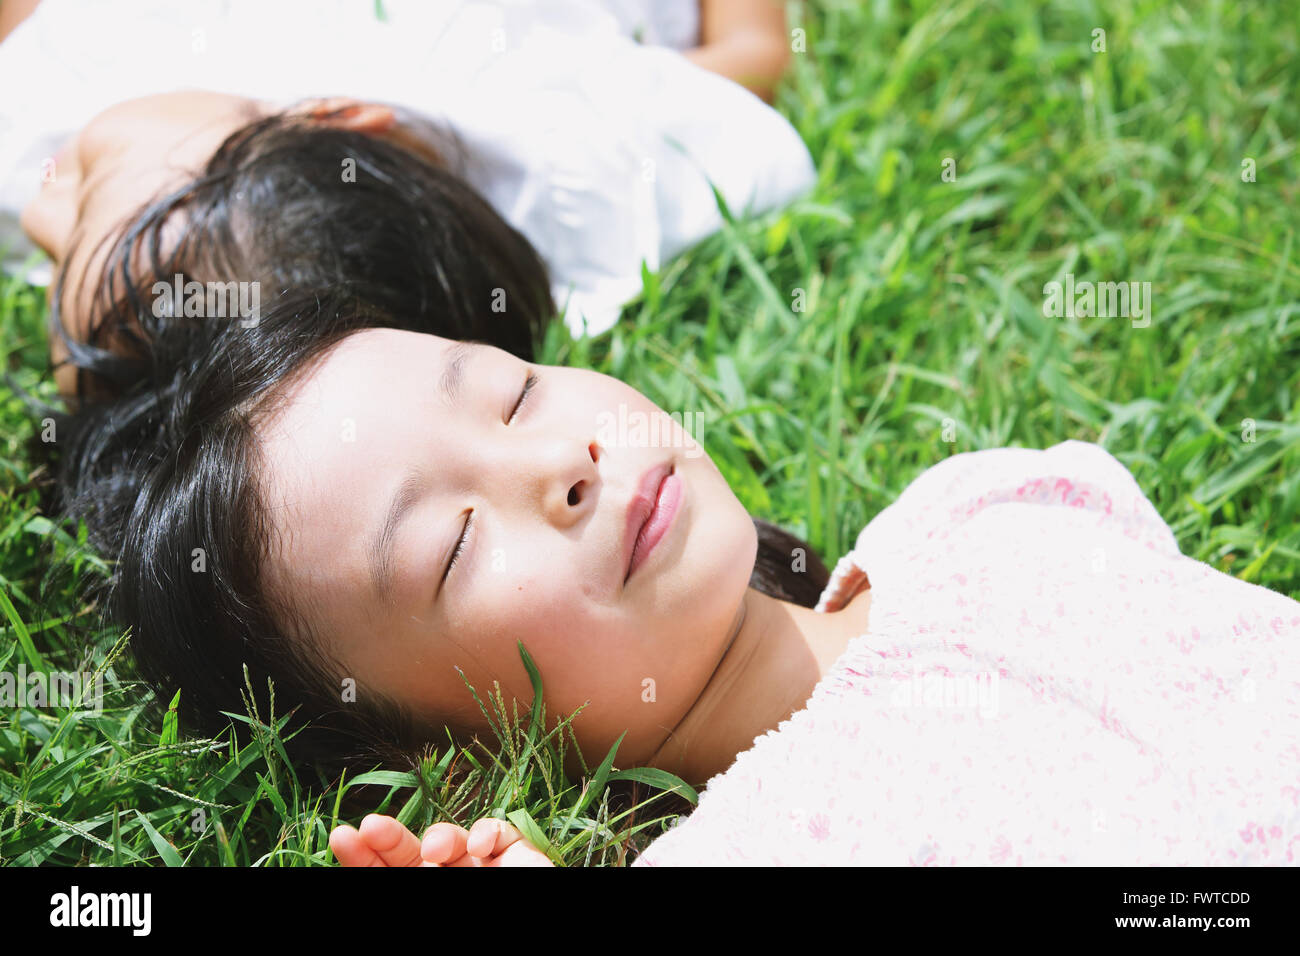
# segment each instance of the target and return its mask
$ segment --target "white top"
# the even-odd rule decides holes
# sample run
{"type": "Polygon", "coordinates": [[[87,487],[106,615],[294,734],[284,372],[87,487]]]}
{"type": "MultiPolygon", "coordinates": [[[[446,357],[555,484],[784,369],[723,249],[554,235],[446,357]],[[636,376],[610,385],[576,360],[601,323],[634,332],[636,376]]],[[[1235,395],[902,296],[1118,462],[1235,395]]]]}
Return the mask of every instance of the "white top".
{"type": "MultiPolygon", "coordinates": [[[[97,113],[125,99],[189,87],[252,97],[286,105],[307,97],[340,95],[404,106],[450,128],[466,147],[466,179],[539,250],[550,271],[555,296],[574,332],[600,333],[614,324],[621,305],[641,290],[641,263],[656,271],[664,260],[722,227],[710,179],[735,215],[758,213],[783,205],[806,192],[815,180],[811,158],[799,135],[784,118],[743,87],[692,64],[675,50],[696,44],[699,14],[697,0],[583,0],[430,2],[383,0],[384,21],[377,20],[374,0],[318,0],[309,4],[258,0],[114,0],[45,0],[0,46],[0,243],[9,270],[28,265],[33,250],[18,226],[19,212],[39,191],[42,164],[97,113]]],[[[38,285],[50,281],[47,262],[26,276],[38,285]]]]}

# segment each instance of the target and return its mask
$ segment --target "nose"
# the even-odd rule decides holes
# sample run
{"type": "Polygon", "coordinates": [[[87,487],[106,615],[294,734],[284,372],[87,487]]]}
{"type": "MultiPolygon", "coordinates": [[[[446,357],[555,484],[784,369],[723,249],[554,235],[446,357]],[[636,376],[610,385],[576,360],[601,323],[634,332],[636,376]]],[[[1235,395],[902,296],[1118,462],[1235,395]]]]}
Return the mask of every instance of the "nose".
{"type": "Polygon", "coordinates": [[[531,445],[532,457],[526,468],[529,497],[548,523],[559,529],[567,529],[585,518],[593,510],[600,481],[598,462],[602,453],[596,441],[570,438],[561,440],[551,437],[531,445]]]}

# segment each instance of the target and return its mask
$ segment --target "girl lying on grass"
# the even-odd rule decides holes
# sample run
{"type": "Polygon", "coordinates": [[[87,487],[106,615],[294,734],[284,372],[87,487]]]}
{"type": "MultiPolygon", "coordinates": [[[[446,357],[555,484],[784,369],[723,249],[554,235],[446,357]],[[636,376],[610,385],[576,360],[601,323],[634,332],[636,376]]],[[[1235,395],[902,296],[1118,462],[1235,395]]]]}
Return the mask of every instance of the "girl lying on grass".
{"type": "MultiPolygon", "coordinates": [[[[354,304],[307,297],[188,361],[157,406],[157,437],[104,473],[69,462],[62,476],[71,514],[120,514],[110,613],[132,627],[135,658],[164,701],[179,687],[191,727],[216,734],[242,706],[240,689],[274,680],[280,713],[297,705],[312,727],[291,742],[310,758],[409,752],[451,730],[458,739],[487,730],[462,681],[528,700],[529,682],[516,649],[522,640],[544,678],[549,713],[582,712],[572,725],[583,753],[604,753],[622,735],[618,765],[659,768],[707,786],[694,813],[649,846],[636,863],[1115,864],[1294,863],[1300,831],[1300,603],[1181,556],[1171,532],[1124,467],[1100,447],[1071,440],[1042,451],[1010,448],[955,455],[928,469],[866,527],[829,576],[805,547],[750,517],[708,456],[642,393],[595,371],[533,365],[496,348],[387,327],[354,304]],[[653,446],[611,438],[601,424],[618,415],[658,417],[671,440],[653,446]]],[[[490,819],[471,831],[439,824],[421,841],[389,817],[334,832],[333,850],[344,864],[542,862],[512,828],[490,819]]]]}
{"type": "MultiPolygon", "coordinates": [[[[26,92],[0,104],[0,255],[16,268],[39,246],[53,261],[51,348],[60,392],[72,398],[92,346],[122,355],[137,354],[159,320],[149,289],[122,321],[120,302],[144,272],[200,283],[258,283],[263,305],[291,284],[344,287],[409,317],[412,303],[434,322],[471,300],[501,323],[500,342],[523,356],[540,319],[521,301],[502,314],[500,290],[538,268],[529,242],[540,251],[554,295],[575,333],[604,331],[641,287],[641,274],[722,226],[714,185],[734,212],[768,210],[801,195],[814,181],[808,150],[788,122],[742,85],[768,95],[790,57],[782,3],[771,0],[635,0],[605,5],[586,0],[523,3],[387,1],[382,22],[370,0],[285,4],[128,0],[111,5],[72,0],[4,3],[6,37],[0,45],[0,88],[26,92]],[[488,259],[502,283],[484,290],[464,282],[467,261],[488,259]]],[[[113,394],[129,381],[92,382],[100,395],[113,394]]],[[[467,330],[447,319],[439,333],[462,339],[467,330]]]]}

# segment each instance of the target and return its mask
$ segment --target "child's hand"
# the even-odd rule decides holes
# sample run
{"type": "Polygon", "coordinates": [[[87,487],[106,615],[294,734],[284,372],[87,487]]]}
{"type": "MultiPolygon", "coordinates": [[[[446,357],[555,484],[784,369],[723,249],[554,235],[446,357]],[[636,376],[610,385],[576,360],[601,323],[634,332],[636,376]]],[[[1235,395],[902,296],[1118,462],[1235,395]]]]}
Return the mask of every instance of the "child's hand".
{"type": "Polygon", "coordinates": [[[488,817],[479,819],[470,830],[450,823],[438,823],[428,829],[422,842],[406,827],[392,817],[370,813],[363,820],[358,830],[344,823],[336,827],[330,835],[329,844],[341,866],[381,867],[386,866],[451,866],[456,867],[553,866],[550,860],[523,837],[515,827],[503,821],[488,817]]]}

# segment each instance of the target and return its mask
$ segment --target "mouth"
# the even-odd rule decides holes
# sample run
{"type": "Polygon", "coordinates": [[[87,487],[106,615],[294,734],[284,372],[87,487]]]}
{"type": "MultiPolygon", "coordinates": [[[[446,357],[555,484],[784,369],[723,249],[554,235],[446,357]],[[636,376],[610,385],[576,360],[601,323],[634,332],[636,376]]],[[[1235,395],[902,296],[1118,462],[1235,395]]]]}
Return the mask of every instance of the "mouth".
{"type": "Polygon", "coordinates": [[[623,554],[626,560],[625,586],[630,578],[645,562],[670,529],[679,507],[684,488],[681,478],[675,474],[675,466],[670,462],[652,468],[643,475],[627,512],[623,554]]]}

